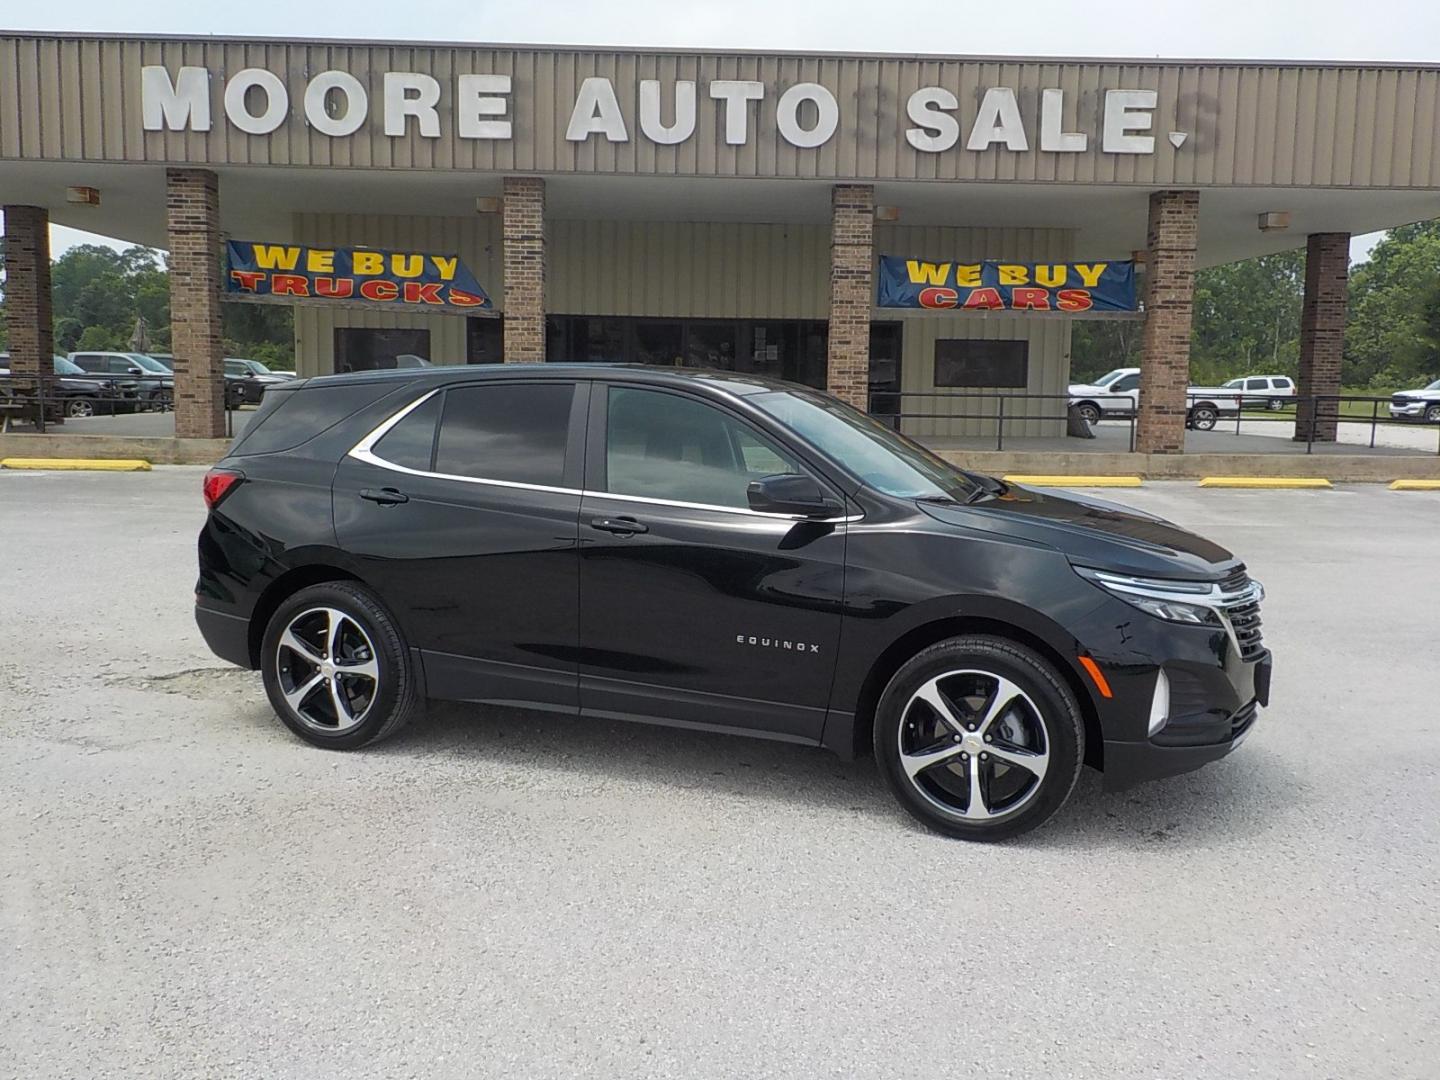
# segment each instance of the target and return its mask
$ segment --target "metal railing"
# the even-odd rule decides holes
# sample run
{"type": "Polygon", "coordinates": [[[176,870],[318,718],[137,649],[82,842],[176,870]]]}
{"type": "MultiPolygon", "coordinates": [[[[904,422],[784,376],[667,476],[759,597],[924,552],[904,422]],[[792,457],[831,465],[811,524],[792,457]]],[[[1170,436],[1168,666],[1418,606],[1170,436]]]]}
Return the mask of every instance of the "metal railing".
{"type": "MultiPolygon", "coordinates": [[[[1304,441],[1306,454],[1313,454],[1316,442],[1333,442],[1339,423],[1369,425],[1368,449],[1375,449],[1377,432],[1386,425],[1410,430],[1427,425],[1436,431],[1436,453],[1440,455],[1440,425],[1387,415],[1391,396],[1324,394],[1275,398],[1243,393],[1234,395],[1196,394],[1186,395],[1186,427],[1197,431],[1220,430],[1234,416],[1234,435],[1245,435],[1244,424],[1257,423],[1294,424],[1296,442],[1304,441]],[[1280,409],[1268,407],[1271,400],[1282,401],[1280,409]],[[1316,438],[1332,432],[1332,439],[1316,438]]],[[[959,390],[871,391],[870,415],[897,428],[902,420],[974,420],[994,422],[995,450],[1004,450],[1008,425],[1037,421],[1070,422],[1072,395],[959,390]],[[1056,407],[1032,411],[1024,402],[1061,403],[1056,407]],[[958,403],[958,407],[937,411],[938,403],[958,403]],[[920,408],[907,408],[907,401],[920,400],[920,408]]],[[[1135,451],[1137,414],[1132,410],[1103,413],[1101,419],[1123,421],[1128,425],[1128,449],[1135,451]]]]}
{"type": "MultiPolygon", "coordinates": [[[[98,375],[41,377],[13,374],[0,377],[0,416],[7,430],[17,424],[28,424],[37,433],[45,433],[61,426],[68,420],[86,420],[96,417],[116,417],[144,413],[165,413],[174,411],[173,388],[157,384],[135,386],[136,377],[98,375]]],[[[221,386],[227,437],[234,435],[234,412],[251,400],[234,389],[235,381],[219,376],[216,380],[221,386]]]]}

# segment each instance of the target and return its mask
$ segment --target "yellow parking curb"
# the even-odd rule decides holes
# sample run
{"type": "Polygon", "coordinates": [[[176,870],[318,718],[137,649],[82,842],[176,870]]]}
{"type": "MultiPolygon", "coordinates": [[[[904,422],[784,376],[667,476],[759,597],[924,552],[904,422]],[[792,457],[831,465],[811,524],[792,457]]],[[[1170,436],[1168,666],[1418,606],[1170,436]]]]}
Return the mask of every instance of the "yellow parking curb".
{"type": "Polygon", "coordinates": [[[1323,478],[1295,477],[1205,477],[1199,481],[1198,486],[1204,488],[1260,488],[1283,489],[1328,489],[1332,487],[1331,481],[1323,478]]]}
{"type": "Polygon", "coordinates": [[[22,458],[13,457],[0,459],[0,468],[23,470],[53,470],[150,471],[152,467],[150,461],[138,459],[22,458]]]}
{"type": "Polygon", "coordinates": [[[1103,487],[1130,488],[1142,486],[1142,479],[1138,476],[1114,475],[1007,475],[1002,478],[1007,482],[1046,487],[1103,487]]]}
{"type": "Polygon", "coordinates": [[[1429,491],[1440,490],[1440,479],[1400,479],[1392,482],[1389,486],[1389,490],[1402,491],[1429,491]]]}

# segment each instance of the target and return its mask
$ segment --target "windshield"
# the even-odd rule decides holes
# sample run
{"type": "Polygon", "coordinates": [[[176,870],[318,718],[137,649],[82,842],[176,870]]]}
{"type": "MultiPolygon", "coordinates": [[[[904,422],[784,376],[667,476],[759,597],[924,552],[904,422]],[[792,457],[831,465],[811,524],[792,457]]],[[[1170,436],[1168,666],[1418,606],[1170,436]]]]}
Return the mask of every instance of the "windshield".
{"type": "Polygon", "coordinates": [[[54,367],[54,373],[61,375],[85,375],[84,370],[67,358],[57,355],[53,357],[54,367]]]}
{"type": "Polygon", "coordinates": [[[795,391],[777,391],[757,395],[747,399],[863,479],[867,485],[884,494],[904,498],[941,498],[964,501],[982,488],[975,480],[923,447],[847,405],[821,395],[795,391]]]}
{"type": "Polygon", "coordinates": [[[166,372],[173,373],[173,358],[169,357],[150,355],[149,358],[150,359],[164,368],[166,372]]]}
{"type": "Polygon", "coordinates": [[[1424,388],[1427,390],[1440,390],[1440,380],[1436,380],[1424,388]]]}
{"type": "Polygon", "coordinates": [[[127,353],[125,357],[144,370],[154,374],[167,375],[171,373],[168,369],[148,355],[136,353],[127,353]]]}
{"type": "Polygon", "coordinates": [[[1222,388],[1243,388],[1243,378],[1234,378],[1222,384],[1222,388]]]}
{"type": "Polygon", "coordinates": [[[267,375],[272,374],[270,370],[263,362],[252,360],[244,360],[243,363],[253,372],[258,375],[267,375]]]}
{"type": "Polygon", "coordinates": [[[1094,381],[1091,385],[1100,386],[1105,386],[1114,381],[1122,377],[1128,373],[1127,369],[1114,369],[1094,381]]]}

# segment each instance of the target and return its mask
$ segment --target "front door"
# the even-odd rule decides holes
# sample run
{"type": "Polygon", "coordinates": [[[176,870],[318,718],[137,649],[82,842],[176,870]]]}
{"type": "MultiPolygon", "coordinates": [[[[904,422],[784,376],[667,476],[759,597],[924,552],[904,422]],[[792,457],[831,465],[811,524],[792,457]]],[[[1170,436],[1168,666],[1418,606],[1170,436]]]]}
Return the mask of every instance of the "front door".
{"type": "Polygon", "coordinates": [[[797,740],[819,741],[829,695],[840,631],[846,528],[843,522],[811,522],[750,511],[745,494],[750,481],[766,475],[807,470],[795,458],[741,417],[712,402],[682,392],[597,382],[592,393],[585,492],[580,510],[580,567],[581,705],[584,713],[757,730],[797,740]]]}
{"type": "Polygon", "coordinates": [[[332,489],[339,546],[353,556],[361,578],[373,582],[399,619],[410,643],[422,651],[429,694],[441,698],[534,704],[574,710],[577,706],[577,522],[587,387],[566,381],[486,381],[439,390],[418,400],[406,415],[341,461],[332,489]]]}

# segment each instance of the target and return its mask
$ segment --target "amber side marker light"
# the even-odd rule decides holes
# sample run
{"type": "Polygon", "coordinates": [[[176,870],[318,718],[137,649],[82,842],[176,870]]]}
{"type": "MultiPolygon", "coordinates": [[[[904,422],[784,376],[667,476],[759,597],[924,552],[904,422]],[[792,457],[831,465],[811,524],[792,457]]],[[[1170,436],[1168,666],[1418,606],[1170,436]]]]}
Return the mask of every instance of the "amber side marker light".
{"type": "Polygon", "coordinates": [[[1077,658],[1089,675],[1100,693],[1103,697],[1109,699],[1113,697],[1111,689],[1102,671],[1093,659],[1088,656],[1082,655],[1077,658]]]}

